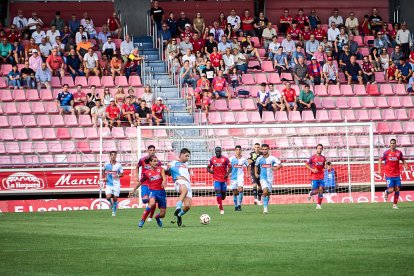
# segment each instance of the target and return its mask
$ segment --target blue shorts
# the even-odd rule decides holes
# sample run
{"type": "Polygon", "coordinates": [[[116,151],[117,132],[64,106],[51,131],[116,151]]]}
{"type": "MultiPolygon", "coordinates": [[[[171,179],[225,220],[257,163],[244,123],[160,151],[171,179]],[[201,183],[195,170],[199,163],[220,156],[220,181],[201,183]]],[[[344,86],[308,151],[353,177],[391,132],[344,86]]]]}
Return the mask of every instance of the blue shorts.
{"type": "Polygon", "coordinates": [[[319,187],[323,187],[324,189],[325,185],[325,181],[323,180],[312,180],[311,183],[312,187],[312,191],[313,190],[319,189],[319,187]]]}
{"type": "Polygon", "coordinates": [[[226,182],[222,182],[214,181],[214,190],[220,190],[222,192],[226,192],[227,190],[227,184],[226,182]]]}
{"type": "Polygon", "coordinates": [[[148,186],[146,185],[141,185],[141,196],[142,198],[147,197],[149,197],[150,191],[148,186]]]}
{"type": "Polygon", "coordinates": [[[386,182],[387,188],[401,187],[401,178],[399,177],[386,177],[386,182]]]}
{"type": "Polygon", "coordinates": [[[72,112],[72,108],[73,110],[72,106],[61,106],[62,110],[66,113],[68,113],[72,112]]]}
{"type": "Polygon", "coordinates": [[[150,190],[150,194],[149,196],[150,198],[154,198],[158,204],[158,208],[166,208],[167,206],[167,198],[165,190],[150,190]]]}
{"type": "Polygon", "coordinates": [[[355,76],[351,76],[351,80],[354,81],[358,81],[358,77],[360,76],[357,75],[355,76]]]}
{"type": "Polygon", "coordinates": [[[217,95],[217,94],[221,97],[227,97],[227,93],[224,91],[216,91],[212,94],[217,95]]]}

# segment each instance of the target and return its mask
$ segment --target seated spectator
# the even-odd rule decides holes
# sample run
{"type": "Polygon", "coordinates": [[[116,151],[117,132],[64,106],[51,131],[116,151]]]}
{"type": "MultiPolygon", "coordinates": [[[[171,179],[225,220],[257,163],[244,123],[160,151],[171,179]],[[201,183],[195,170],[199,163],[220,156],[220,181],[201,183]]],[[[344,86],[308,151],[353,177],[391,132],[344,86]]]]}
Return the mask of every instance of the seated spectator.
{"type": "Polygon", "coordinates": [[[212,64],[215,68],[219,67],[220,61],[221,59],[222,61],[222,56],[218,51],[217,47],[215,47],[214,46],[213,51],[210,55],[210,57],[209,57],[212,64]]]}
{"type": "Polygon", "coordinates": [[[342,51],[344,46],[347,45],[348,47],[348,40],[349,42],[348,36],[345,31],[345,29],[346,28],[342,27],[340,28],[340,32],[336,38],[334,42],[335,50],[335,56],[338,56],[342,51]]]}
{"type": "Polygon", "coordinates": [[[129,97],[130,97],[131,101],[132,104],[136,107],[138,104],[139,106],[139,99],[135,94],[135,89],[133,87],[129,87],[127,92],[129,97]]]}
{"type": "Polygon", "coordinates": [[[388,69],[386,71],[385,78],[387,82],[391,81],[396,80],[398,79],[399,71],[397,66],[394,62],[390,61],[388,69]]]}
{"type": "Polygon", "coordinates": [[[259,113],[260,117],[262,118],[263,109],[265,109],[269,111],[274,111],[272,104],[270,100],[270,95],[269,91],[266,90],[266,83],[262,82],[264,83],[261,83],[261,87],[260,89],[257,93],[257,103],[256,103],[259,113]]]}
{"type": "Polygon", "coordinates": [[[55,25],[51,25],[51,29],[46,32],[46,36],[47,42],[51,44],[52,45],[56,43],[56,37],[61,36],[59,29],[58,31],[55,25]]]}
{"type": "Polygon", "coordinates": [[[204,39],[202,39],[198,33],[194,33],[193,37],[190,40],[193,46],[193,52],[195,53],[199,52],[203,54],[204,52],[204,39]]]}
{"type": "Polygon", "coordinates": [[[200,88],[200,90],[210,90],[211,85],[210,81],[206,78],[206,74],[205,73],[201,73],[200,77],[201,78],[197,80],[196,85],[197,88],[200,88]]]}
{"type": "Polygon", "coordinates": [[[83,70],[82,67],[82,62],[78,55],[76,53],[74,48],[72,48],[69,53],[70,54],[66,57],[66,61],[67,69],[68,73],[72,76],[73,80],[75,81],[76,76],[83,76],[85,75],[83,70]]]}
{"type": "Polygon", "coordinates": [[[241,75],[238,71],[237,68],[234,67],[232,70],[230,75],[229,76],[229,83],[231,83],[233,90],[233,94],[236,95],[236,88],[241,82],[241,75]]]}
{"type": "Polygon", "coordinates": [[[382,49],[383,48],[387,49],[389,46],[386,36],[385,37],[381,31],[380,30],[377,34],[375,39],[374,40],[374,47],[377,48],[380,53],[382,49]]]}
{"type": "Polygon", "coordinates": [[[344,72],[347,79],[349,86],[352,82],[353,81],[358,81],[358,83],[362,85],[363,83],[362,71],[360,66],[356,61],[356,56],[352,55],[350,58],[350,63],[348,63],[344,72]]]}
{"type": "Polygon", "coordinates": [[[35,72],[29,65],[29,61],[27,61],[24,63],[25,67],[21,69],[21,82],[22,86],[26,85],[27,89],[30,89],[35,88],[36,84],[35,79],[35,72]]]}
{"type": "Polygon", "coordinates": [[[218,71],[221,71],[219,70],[223,71],[223,76],[226,77],[228,76],[228,70],[227,72],[226,67],[224,63],[223,59],[221,59],[219,60],[219,64],[216,68],[215,66],[215,69],[218,74],[218,71]]]}
{"type": "Polygon", "coordinates": [[[213,68],[210,60],[207,60],[206,63],[206,67],[201,71],[207,76],[205,77],[209,80],[210,84],[212,83],[213,79],[215,76],[215,69],[213,68]]]}
{"type": "Polygon", "coordinates": [[[290,35],[293,41],[297,42],[297,44],[300,44],[300,42],[302,39],[302,34],[301,30],[297,27],[297,21],[293,19],[291,27],[289,27],[287,31],[287,35],[290,35]]]}
{"type": "Polygon", "coordinates": [[[114,97],[115,99],[115,101],[120,109],[121,111],[122,109],[122,107],[126,99],[127,95],[124,90],[123,87],[119,86],[117,86],[117,90],[114,97]]]}
{"type": "Polygon", "coordinates": [[[95,106],[91,108],[91,113],[93,125],[93,127],[96,127],[100,125],[102,123],[106,128],[108,125],[106,120],[106,116],[105,111],[106,110],[105,106],[103,106],[100,99],[98,98],[96,99],[95,100],[95,106]]]}
{"type": "Polygon", "coordinates": [[[339,85],[340,84],[339,79],[339,75],[337,66],[333,63],[333,59],[332,57],[328,57],[327,59],[327,63],[323,65],[323,72],[326,88],[327,88],[329,84],[339,85]]]}
{"type": "Polygon", "coordinates": [[[78,45],[82,40],[84,36],[86,41],[88,40],[88,34],[85,30],[83,25],[80,25],[78,31],[75,36],[75,44],[78,45]]]}
{"type": "Polygon", "coordinates": [[[152,118],[155,124],[157,125],[164,124],[166,123],[163,115],[164,111],[170,112],[167,106],[162,103],[162,100],[164,100],[160,97],[158,97],[155,103],[155,104],[152,105],[152,118]]]}
{"type": "Polygon", "coordinates": [[[86,106],[87,105],[92,111],[92,109],[96,104],[96,100],[101,98],[100,94],[99,93],[96,89],[96,86],[94,85],[93,84],[90,88],[90,90],[87,94],[86,92],[87,102],[86,106]]]}
{"type": "Polygon", "coordinates": [[[105,42],[102,49],[102,53],[107,59],[107,61],[111,61],[112,57],[117,54],[116,47],[115,43],[113,42],[111,37],[109,37],[108,36],[106,44],[105,42]]]}
{"type": "Polygon", "coordinates": [[[137,108],[135,112],[136,122],[138,126],[145,124],[152,125],[151,114],[151,110],[147,105],[146,101],[143,98],[137,108]]]}
{"type": "Polygon", "coordinates": [[[242,49],[241,44],[238,40],[238,37],[237,36],[233,36],[232,39],[231,44],[231,48],[232,50],[237,49],[240,51],[242,49]]]}
{"type": "Polygon", "coordinates": [[[125,74],[127,79],[129,79],[129,77],[132,73],[136,72],[138,76],[141,76],[141,63],[143,60],[143,56],[142,58],[139,54],[138,48],[134,48],[131,54],[129,55],[128,60],[125,66],[125,74]]]}
{"type": "Polygon", "coordinates": [[[226,71],[228,71],[232,70],[235,66],[234,55],[232,53],[231,48],[227,48],[226,51],[226,52],[222,57],[223,60],[225,65],[226,71]]]}
{"type": "Polygon", "coordinates": [[[72,39],[73,37],[74,39],[77,32],[80,27],[80,21],[77,19],[76,14],[72,14],[71,18],[68,22],[69,31],[70,31],[72,39]]]}
{"type": "Polygon", "coordinates": [[[323,46],[324,50],[326,53],[331,55],[332,56],[334,51],[333,44],[332,42],[328,41],[328,39],[325,35],[322,39],[321,43],[320,41],[320,46],[323,46]]]}
{"type": "Polygon", "coordinates": [[[359,29],[358,31],[359,25],[358,18],[355,17],[354,12],[350,12],[348,18],[346,18],[345,23],[345,27],[347,28],[349,36],[353,34],[354,35],[359,36],[359,29]]]}
{"type": "Polygon", "coordinates": [[[396,48],[395,46],[393,53],[392,51],[390,58],[393,62],[394,64],[398,65],[400,64],[400,60],[403,56],[403,52],[401,50],[401,46],[397,45],[396,44],[396,48]]]}
{"type": "Polygon", "coordinates": [[[227,49],[232,47],[230,42],[229,43],[226,36],[225,35],[221,37],[221,40],[219,44],[218,42],[217,50],[219,54],[223,55],[225,54],[227,49]]]}
{"type": "Polygon", "coordinates": [[[83,24],[85,31],[88,35],[88,38],[92,39],[96,38],[97,34],[97,33],[95,29],[94,25],[91,19],[89,18],[85,18],[85,23],[83,24]]]}
{"type": "Polygon", "coordinates": [[[117,57],[119,56],[115,55],[114,55],[110,62],[110,69],[112,77],[115,81],[115,76],[121,76],[122,74],[121,75],[122,64],[122,60],[117,57]]]}
{"type": "Polygon", "coordinates": [[[278,49],[277,53],[275,54],[273,58],[274,60],[274,67],[280,76],[282,71],[287,71],[289,70],[289,66],[287,58],[287,55],[284,51],[283,53],[283,48],[281,45],[278,49]]]}
{"type": "Polygon", "coordinates": [[[25,18],[22,10],[18,10],[18,15],[13,18],[13,25],[15,25],[18,32],[20,32],[25,35],[24,36],[23,38],[27,39],[28,30],[27,29],[28,22],[27,18],[25,18]]]}
{"type": "Polygon", "coordinates": [[[193,75],[192,70],[192,69],[189,64],[189,60],[185,60],[187,61],[184,61],[183,66],[180,70],[180,76],[182,85],[187,84],[192,86],[194,90],[196,87],[196,81],[193,75]]]}
{"type": "Polygon", "coordinates": [[[283,15],[280,16],[280,32],[284,34],[286,34],[286,33],[288,29],[291,25],[293,20],[293,18],[290,14],[289,16],[289,11],[288,9],[284,9],[284,11],[283,15]]]}
{"type": "Polygon", "coordinates": [[[224,31],[224,36],[226,36],[227,40],[230,42],[233,36],[237,36],[237,35],[233,29],[230,23],[229,23],[225,26],[224,31]]]}
{"type": "Polygon", "coordinates": [[[320,19],[318,15],[317,14],[315,9],[312,9],[310,15],[308,17],[309,23],[312,29],[316,29],[317,28],[317,24],[318,20],[320,23],[320,19]]]}
{"type": "Polygon", "coordinates": [[[348,38],[348,47],[351,54],[356,55],[358,60],[362,59],[362,55],[357,51],[359,51],[359,47],[358,43],[354,40],[354,36],[352,33],[348,38]]]}
{"type": "Polygon", "coordinates": [[[14,61],[12,49],[12,46],[9,42],[8,44],[7,38],[3,38],[1,39],[0,48],[0,64],[3,63],[10,63],[10,64],[14,63],[14,61]]]}
{"type": "Polygon", "coordinates": [[[185,26],[184,33],[183,31],[180,35],[181,39],[184,39],[186,37],[191,37],[189,38],[193,37],[193,33],[194,34],[192,30],[192,28],[190,24],[186,24],[185,26]]]}
{"type": "Polygon", "coordinates": [[[53,75],[56,76],[61,77],[65,75],[65,64],[61,56],[58,55],[58,50],[57,48],[53,48],[52,51],[51,55],[46,59],[47,66],[53,75]]]}
{"type": "Polygon", "coordinates": [[[349,50],[349,48],[346,44],[343,48],[343,52],[339,55],[339,62],[338,62],[342,72],[345,72],[346,68],[350,61],[352,55],[349,50]]]}
{"type": "Polygon", "coordinates": [[[107,41],[108,37],[111,37],[111,33],[108,30],[108,28],[106,24],[105,23],[102,27],[102,29],[97,36],[97,40],[98,46],[101,50],[103,46],[107,41]]]}
{"type": "Polygon", "coordinates": [[[12,70],[8,73],[8,82],[9,86],[11,89],[15,89],[19,88],[20,89],[22,88],[21,81],[21,76],[19,71],[18,70],[17,64],[14,63],[12,66],[12,70]]]}
{"type": "Polygon", "coordinates": [[[364,15],[364,18],[362,24],[361,22],[360,32],[361,36],[366,36],[371,34],[371,29],[369,19],[369,15],[364,15]]]}
{"type": "Polygon", "coordinates": [[[312,34],[311,36],[310,34],[310,38],[306,43],[306,52],[307,60],[312,60],[310,59],[316,55],[314,54],[318,51],[319,45],[319,41],[314,38],[316,37],[312,34]]]}
{"type": "Polygon", "coordinates": [[[37,26],[35,32],[32,33],[31,38],[33,38],[34,39],[36,44],[39,45],[41,42],[42,38],[46,38],[46,34],[45,33],[42,29],[41,26],[37,26]]]}
{"type": "Polygon", "coordinates": [[[276,111],[278,110],[283,111],[285,110],[285,106],[283,102],[283,98],[281,92],[271,83],[268,84],[269,90],[269,94],[270,102],[272,105],[273,110],[276,111]]]}
{"type": "Polygon", "coordinates": [[[290,63],[290,67],[293,68],[299,63],[299,58],[303,58],[305,61],[305,57],[303,53],[302,54],[302,49],[301,45],[296,45],[295,51],[293,51],[291,56],[290,63]]]}
{"type": "Polygon", "coordinates": [[[373,64],[369,61],[368,56],[364,56],[363,61],[362,67],[363,79],[365,83],[370,84],[375,84],[375,79],[374,68],[373,64]]]}
{"type": "MultiPolygon", "coordinates": [[[[12,55],[16,63],[20,63],[20,64],[24,63],[25,58],[25,54],[24,49],[22,45],[19,41],[15,41],[12,45],[12,55]]],[[[1,49],[1,45],[0,47],[1,49]]]]}
{"type": "Polygon", "coordinates": [[[297,107],[296,100],[296,92],[292,87],[291,89],[291,84],[288,82],[285,83],[285,87],[282,91],[283,95],[283,101],[286,108],[287,113],[288,112],[292,109],[294,111],[296,111],[297,107]]]}
{"type": "Polygon", "coordinates": [[[413,88],[414,80],[414,76],[412,75],[409,80],[407,87],[407,92],[412,93],[414,92],[413,88]]]}
{"type": "MultiPolygon", "coordinates": [[[[273,60],[274,56],[278,51],[279,47],[281,46],[278,40],[277,36],[273,36],[272,39],[273,40],[269,43],[268,48],[266,54],[268,56],[268,60],[273,60]]],[[[283,51],[283,46],[282,49],[283,51]]]]}
{"type": "Polygon", "coordinates": [[[298,110],[302,116],[302,113],[303,109],[307,108],[311,109],[315,119],[316,119],[316,106],[314,102],[314,93],[310,90],[310,86],[308,84],[304,84],[304,89],[300,91],[299,99],[298,104],[298,110]]]}
{"type": "Polygon", "coordinates": [[[49,89],[51,88],[51,84],[50,84],[52,76],[51,72],[47,67],[46,63],[44,62],[43,61],[40,68],[36,70],[36,74],[35,75],[37,85],[37,89],[40,90],[42,86],[47,87],[45,88],[49,89]]]}
{"type": "Polygon", "coordinates": [[[56,37],[56,41],[53,45],[52,43],[52,48],[54,48],[58,49],[58,55],[62,56],[63,57],[67,54],[66,49],[66,45],[62,43],[60,36],[58,36],[56,37]]]}
{"type": "Polygon", "coordinates": [[[327,34],[325,30],[322,29],[321,25],[321,21],[318,20],[316,23],[317,25],[316,24],[316,29],[313,30],[313,34],[315,35],[315,39],[319,41],[320,42],[322,42],[324,36],[325,37],[327,38],[327,34]]]}
{"type": "Polygon", "coordinates": [[[176,38],[172,38],[170,42],[168,43],[166,51],[166,56],[171,62],[176,56],[177,58],[180,54],[180,50],[178,44],[177,46],[177,42],[176,38]]]}
{"type": "Polygon", "coordinates": [[[89,48],[88,51],[88,53],[84,55],[83,60],[84,66],[84,72],[87,79],[91,73],[97,76],[101,75],[100,74],[99,66],[98,57],[96,53],[94,53],[93,48],[89,48]]]}
{"type": "Polygon", "coordinates": [[[318,49],[314,54],[313,56],[315,57],[318,63],[322,66],[327,62],[327,57],[328,59],[326,52],[324,50],[322,45],[320,45],[319,44],[318,49]]]}
{"type": "Polygon", "coordinates": [[[134,47],[133,43],[129,34],[128,34],[125,36],[125,40],[121,42],[120,49],[120,51],[123,62],[126,62],[128,58],[129,55],[131,54],[134,47]]]}
{"type": "Polygon", "coordinates": [[[218,43],[223,35],[225,35],[223,28],[221,28],[218,22],[219,21],[214,21],[213,24],[213,29],[212,27],[209,31],[208,39],[210,39],[210,34],[213,35],[213,40],[217,42],[218,43]]]}
{"type": "Polygon", "coordinates": [[[189,66],[192,68],[196,67],[195,66],[196,57],[194,55],[191,51],[190,49],[187,49],[186,53],[182,58],[182,62],[184,63],[185,61],[189,61],[189,66]]]}
{"type": "Polygon", "coordinates": [[[75,43],[69,28],[68,26],[64,26],[63,31],[61,31],[61,41],[65,46],[65,51],[71,48],[70,47],[70,46],[75,47],[75,43]]]}
{"type": "MultiPolygon", "coordinates": [[[[69,113],[73,115],[75,114],[74,107],[73,109],[74,102],[74,98],[72,94],[68,90],[69,87],[68,84],[64,84],[63,87],[63,91],[58,94],[56,102],[59,110],[59,114],[62,115],[65,113],[69,113]]],[[[41,66],[43,67],[44,62],[41,66]]]]}
{"type": "Polygon", "coordinates": [[[323,74],[323,70],[322,66],[318,63],[316,57],[313,56],[311,59],[311,64],[308,65],[308,71],[309,77],[311,81],[314,85],[319,85],[322,83],[324,83],[323,74]]]}
{"type": "Polygon", "coordinates": [[[107,23],[108,28],[112,36],[119,38],[117,39],[121,38],[122,32],[122,27],[121,22],[116,12],[114,11],[112,14],[112,16],[108,18],[107,23]]]}
{"type": "Polygon", "coordinates": [[[211,107],[212,97],[210,95],[211,93],[207,90],[202,90],[203,96],[201,99],[201,108],[204,112],[206,116],[207,121],[208,119],[209,111],[211,107]]]}
{"type": "MultiPolygon", "coordinates": [[[[275,35],[276,37],[277,38],[277,33],[275,28],[273,28],[273,26],[272,22],[269,21],[267,24],[267,27],[264,29],[263,30],[262,36],[263,40],[263,46],[267,53],[269,46],[274,40],[275,35]]],[[[277,40],[276,38],[276,42],[277,40]]]]}
{"type": "MultiPolygon", "coordinates": [[[[379,59],[380,63],[380,67],[381,71],[386,71],[388,69],[389,65],[390,58],[387,52],[387,49],[383,48],[380,54],[379,59]]],[[[413,65],[412,66],[413,68],[413,65]]]]}
{"type": "Polygon", "coordinates": [[[248,57],[246,58],[252,57],[256,57],[260,64],[262,61],[259,55],[257,48],[254,47],[254,43],[255,42],[251,41],[251,37],[252,36],[248,35],[246,36],[246,40],[241,43],[243,53],[248,57]]]}
{"type": "Polygon", "coordinates": [[[228,89],[228,85],[227,81],[223,76],[223,71],[219,71],[217,76],[213,79],[212,84],[213,90],[213,94],[216,99],[219,99],[220,97],[224,97],[230,100],[231,99],[231,95],[228,89]]]}
{"type": "MultiPolygon", "coordinates": [[[[210,57],[210,55],[213,51],[213,48],[218,46],[217,42],[214,39],[214,35],[210,33],[208,39],[205,43],[204,46],[205,46],[204,53],[208,56],[206,57],[210,57]]],[[[181,41],[180,46],[181,54],[183,51],[182,46],[182,42],[181,41]]]]}
{"type": "Polygon", "coordinates": [[[58,31],[62,31],[65,25],[65,21],[61,18],[61,14],[60,11],[56,11],[55,14],[55,18],[51,20],[51,26],[56,26],[56,28],[58,31]]]}
{"type": "Polygon", "coordinates": [[[412,69],[409,63],[406,62],[405,58],[401,57],[403,58],[400,58],[400,63],[398,66],[399,73],[398,76],[398,83],[407,83],[410,78],[412,75],[412,69]]]}
{"type": "Polygon", "coordinates": [[[299,57],[298,60],[299,63],[295,65],[295,66],[293,69],[293,74],[294,80],[296,85],[300,85],[298,84],[303,83],[311,85],[312,83],[309,78],[308,69],[305,63],[304,64],[304,59],[303,57],[299,57]]]}
{"type": "Polygon", "coordinates": [[[82,36],[81,42],[78,43],[76,47],[77,54],[78,54],[81,59],[87,54],[89,49],[92,48],[93,48],[93,44],[89,41],[87,40],[86,36],[82,36]]]}
{"type": "Polygon", "coordinates": [[[162,23],[162,28],[158,33],[159,40],[165,48],[168,43],[169,40],[172,39],[172,36],[169,30],[168,29],[168,25],[166,23],[162,23]]]}
{"type": "Polygon", "coordinates": [[[184,12],[181,12],[180,14],[180,18],[177,20],[178,34],[183,33],[185,29],[185,26],[188,24],[190,24],[190,20],[186,17],[184,12]]]}
{"type": "MultiPolygon", "coordinates": [[[[28,60],[32,55],[34,50],[38,51],[37,52],[37,54],[40,50],[38,45],[34,43],[36,42],[35,41],[32,37],[27,45],[26,43],[25,50],[25,59],[28,60]]],[[[40,55],[39,56],[40,58],[40,55]]]]}
{"type": "Polygon", "coordinates": [[[40,53],[43,60],[45,61],[50,55],[52,48],[51,44],[48,42],[47,42],[46,38],[42,38],[41,43],[39,45],[40,53]]]}
{"type": "Polygon", "coordinates": [[[73,106],[75,110],[77,115],[85,114],[89,114],[90,110],[90,109],[87,105],[87,97],[85,93],[83,92],[82,91],[82,85],[78,84],[77,86],[77,90],[73,95],[73,99],[74,103],[73,106]]]}
{"type": "Polygon", "coordinates": [[[29,60],[29,67],[35,71],[36,72],[40,67],[41,69],[42,59],[38,53],[38,50],[34,49],[33,48],[33,53],[28,60],[29,60]]]}
{"type": "Polygon", "coordinates": [[[10,27],[9,33],[8,31],[6,34],[6,36],[7,40],[11,43],[15,43],[13,42],[21,40],[21,34],[17,29],[16,25],[12,24],[10,27]]]}
{"type": "Polygon", "coordinates": [[[238,48],[234,48],[233,51],[234,57],[234,61],[237,69],[243,72],[243,73],[247,73],[248,66],[247,62],[248,62],[247,58],[241,53],[240,53],[238,48]]]}
{"type": "Polygon", "coordinates": [[[121,121],[123,121],[127,120],[131,127],[136,126],[137,126],[137,124],[135,118],[135,108],[134,106],[131,102],[131,100],[130,96],[127,96],[126,98],[126,102],[122,105],[121,114],[121,121]]]}
{"type": "Polygon", "coordinates": [[[111,129],[113,127],[116,122],[116,126],[119,127],[121,126],[120,115],[121,112],[119,108],[115,103],[115,101],[112,97],[110,100],[110,105],[106,107],[105,113],[106,115],[106,120],[108,121],[108,125],[111,129]]]}
{"type": "Polygon", "coordinates": [[[145,100],[146,104],[147,107],[151,109],[153,104],[154,104],[155,100],[155,96],[151,89],[151,88],[148,84],[144,89],[144,94],[142,96],[142,100],[145,100]]]}
{"type": "Polygon", "coordinates": [[[112,98],[112,96],[109,89],[110,88],[104,87],[104,95],[102,96],[103,104],[106,107],[110,105],[110,101],[112,98]]]}

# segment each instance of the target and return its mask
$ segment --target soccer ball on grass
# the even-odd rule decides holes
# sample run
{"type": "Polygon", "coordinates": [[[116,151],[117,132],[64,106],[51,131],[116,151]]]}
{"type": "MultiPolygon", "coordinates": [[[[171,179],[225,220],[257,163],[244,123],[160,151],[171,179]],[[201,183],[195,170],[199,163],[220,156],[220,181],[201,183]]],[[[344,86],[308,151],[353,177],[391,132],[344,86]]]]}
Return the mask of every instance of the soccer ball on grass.
{"type": "Polygon", "coordinates": [[[207,214],[203,214],[200,216],[200,220],[201,224],[206,225],[208,225],[209,224],[211,220],[209,215],[207,214]]]}

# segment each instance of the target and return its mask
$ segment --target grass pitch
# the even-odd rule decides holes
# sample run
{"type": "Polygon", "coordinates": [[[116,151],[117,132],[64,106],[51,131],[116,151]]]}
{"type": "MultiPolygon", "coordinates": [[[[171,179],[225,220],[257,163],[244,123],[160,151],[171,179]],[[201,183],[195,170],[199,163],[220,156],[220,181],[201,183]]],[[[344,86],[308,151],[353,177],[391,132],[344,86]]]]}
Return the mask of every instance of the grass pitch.
{"type": "Polygon", "coordinates": [[[414,203],[399,203],[400,210],[391,210],[391,203],[383,204],[324,204],[322,210],[315,210],[315,204],[289,205],[273,205],[269,207],[270,214],[264,216],[260,206],[244,206],[242,212],[235,212],[230,206],[225,208],[225,215],[220,216],[216,207],[196,207],[184,216],[184,228],[169,223],[174,210],[168,209],[163,229],[158,228],[155,222],[147,222],[142,230],[137,228],[142,209],[119,210],[116,218],[111,217],[110,211],[89,211],[42,213],[13,213],[0,215],[0,270],[2,275],[42,275],[46,274],[63,275],[109,274],[124,275],[262,275],[378,275],[412,275],[414,267],[414,203]],[[206,226],[200,225],[199,216],[207,212],[211,218],[211,224],[206,226]]]}

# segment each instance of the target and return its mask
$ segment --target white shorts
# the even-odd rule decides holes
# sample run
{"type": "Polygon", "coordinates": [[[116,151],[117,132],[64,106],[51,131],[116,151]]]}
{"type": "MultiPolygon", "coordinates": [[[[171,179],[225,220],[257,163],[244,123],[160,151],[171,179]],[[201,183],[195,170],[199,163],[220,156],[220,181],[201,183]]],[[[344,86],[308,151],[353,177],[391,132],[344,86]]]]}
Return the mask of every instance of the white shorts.
{"type": "Polygon", "coordinates": [[[270,182],[266,180],[260,179],[260,182],[262,190],[264,190],[266,187],[270,193],[272,190],[272,183],[270,183],[270,182]]]}
{"type": "Polygon", "coordinates": [[[118,185],[114,185],[116,186],[106,186],[105,190],[105,194],[108,195],[113,195],[117,197],[119,197],[120,193],[120,186],[118,185]]]}
{"type": "Polygon", "coordinates": [[[237,181],[239,180],[230,180],[230,188],[231,190],[235,190],[239,187],[243,187],[244,186],[244,182],[243,180],[237,181]]]}
{"type": "Polygon", "coordinates": [[[181,179],[177,179],[179,180],[176,180],[174,184],[175,188],[175,189],[178,193],[180,192],[179,189],[181,185],[185,185],[183,186],[187,187],[188,192],[187,193],[186,197],[188,198],[192,198],[192,192],[190,183],[188,181],[181,179]]]}

